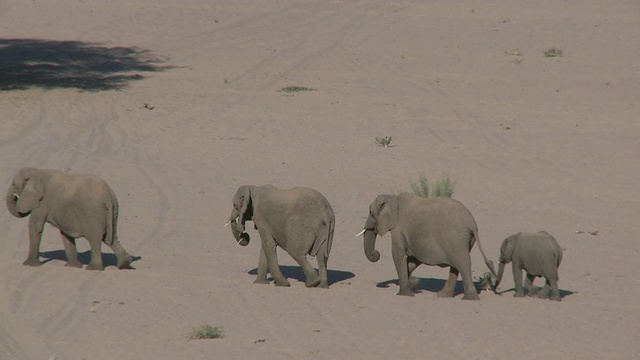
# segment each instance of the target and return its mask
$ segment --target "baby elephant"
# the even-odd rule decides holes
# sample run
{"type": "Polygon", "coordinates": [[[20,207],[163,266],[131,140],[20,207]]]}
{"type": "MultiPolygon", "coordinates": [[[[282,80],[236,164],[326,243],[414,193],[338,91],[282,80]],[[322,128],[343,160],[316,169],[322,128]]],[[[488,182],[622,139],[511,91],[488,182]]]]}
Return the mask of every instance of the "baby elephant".
{"type": "Polygon", "coordinates": [[[276,251],[276,246],[280,247],[292,256],[301,267],[305,275],[307,287],[328,287],[327,270],[327,261],[332,246],[335,222],[333,209],[325,197],[314,189],[304,187],[282,190],[271,185],[257,186],[244,185],[239,188],[233,198],[233,208],[227,225],[231,225],[232,232],[237,242],[243,246],[248,245],[250,239],[245,230],[245,221],[252,221],[261,238],[261,246],[256,283],[267,284],[267,272],[269,270],[277,286],[289,286],[289,282],[283,275],[279,267],[276,251]],[[306,255],[316,256],[320,275],[306,259],[306,255]]]}
{"type": "Polygon", "coordinates": [[[89,241],[91,248],[91,259],[87,269],[104,270],[101,254],[101,243],[104,242],[111,247],[117,258],[117,268],[129,268],[132,258],[121,245],[117,237],[118,202],[111,188],[99,177],[92,175],[69,175],[56,170],[28,168],[22,168],[15,176],[6,194],[6,205],[11,214],[19,218],[29,216],[29,253],[24,265],[41,266],[38,253],[45,221],[59,229],[63,240],[67,261],[65,266],[81,268],[81,264],[78,259],[75,238],[84,237],[89,241]]]}
{"type": "Polygon", "coordinates": [[[515,285],[515,297],[524,297],[524,292],[522,281],[522,269],[527,273],[525,285],[530,296],[535,295],[536,291],[532,283],[536,277],[544,277],[546,281],[545,285],[537,295],[541,298],[547,298],[549,295],[549,288],[551,288],[551,300],[561,301],[561,298],[557,283],[558,279],[558,268],[562,259],[562,251],[558,243],[551,235],[544,231],[540,231],[535,233],[517,233],[506,238],[501,245],[498,274],[494,287],[494,291],[498,286],[502,278],[505,263],[513,262],[512,266],[515,285]]]}

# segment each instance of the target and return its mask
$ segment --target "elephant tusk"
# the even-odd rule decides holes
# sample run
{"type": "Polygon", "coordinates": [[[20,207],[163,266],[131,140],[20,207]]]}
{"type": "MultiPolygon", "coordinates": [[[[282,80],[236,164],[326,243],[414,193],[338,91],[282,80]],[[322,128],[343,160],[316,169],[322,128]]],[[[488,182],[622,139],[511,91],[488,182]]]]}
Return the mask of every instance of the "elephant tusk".
{"type": "Polygon", "coordinates": [[[237,223],[239,221],[239,217],[238,217],[234,220],[230,220],[223,226],[227,227],[228,226],[233,222],[237,223]]]}
{"type": "Polygon", "coordinates": [[[19,200],[20,196],[16,193],[15,193],[13,194],[12,195],[12,196],[16,201],[19,200]]]}
{"type": "Polygon", "coordinates": [[[357,237],[358,237],[365,233],[366,229],[364,229],[359,233],[354,236],[357,237]]]}
{"type": "Polygon", "coordinates": [[[232,220],[229,220],[224,226],[226,227],[230,225],[232,222],[232,220]]]}

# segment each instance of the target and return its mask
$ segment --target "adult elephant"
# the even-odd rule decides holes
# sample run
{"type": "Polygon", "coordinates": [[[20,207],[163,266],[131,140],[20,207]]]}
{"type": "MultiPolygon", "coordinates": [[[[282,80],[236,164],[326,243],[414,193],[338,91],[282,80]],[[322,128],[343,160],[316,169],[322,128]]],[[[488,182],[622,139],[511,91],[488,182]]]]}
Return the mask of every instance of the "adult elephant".
{"type": "Polygon", "coordinates": [[[437,293],[438,297],[453,297],[455,284],[460,273],[464,286],[464,299],[475,300],[479,298],[472,280],[470,252],[476,240],[488,268],[495,275],[493,263],[487,259],[480,245],[476,222],[468,209],[459,201],[446,197],[425,198],[409,194],[399,195],[379,195],[369,206],[369,215],[364,226],[364,230],[358,235],[364,234],[364,253],[371,262],[377,262],[381,254],[375,249],[376,237],[391,232],[392,246],[392,255],[398,275],[400,289],[398,295],[414,296],[414,289],[417,285],[417,279],[411,277],[411,273],[421,264],[434,265],[450,268],[449,276],[443,289],[437,293]]]}
{"type": "Polygon", "coordinates": [[[101,243],[103,242],[110,246],[116,255],[118,268],[129,268],[132,258],[122,246],[117,236],[118,202],[114,193],[104,180],[97,176],[88,174],[72,175],[49,169],[22,168],[15,175],[6,195],[6,204],[10,213],[19,218],[29,216],[29,250],[24,265],[40,267],[39,250],[44,224],[48,223],[59,229],[63,240],[67,261],[66,266],[80,268],[81,264],[78,259],[75,240],[82,236],[89,241],[91,249],[91,259],[87,269],[92,270],[104,270],[101,252],[101,243]]]}
{"type": "Polygon", "coordinates": [[[305,187],[298,187],[290,189],[280,189],[269,184],[262,186],[243,185],[239,187],[233,198],[233,207],[229,222],[236,241],[243,246],[248,245],[250,239],[249,234],[245,232],[245,221],[252,221],[260,236],[262,244],[260,253],[256,283],[268,284],[266,272],[270,272],[277,286],[291,286],[279,268],[276,250],[277,245],[287,252],[301,267],[305,275],[305,283],[307,287],[328,287],[327,268],[328,257],[332,246],[335,222],[333,209],[325,197],[316,190],[305,187]],[[307,254],[317,258],[319,275],[306,258],[307,254]]]}

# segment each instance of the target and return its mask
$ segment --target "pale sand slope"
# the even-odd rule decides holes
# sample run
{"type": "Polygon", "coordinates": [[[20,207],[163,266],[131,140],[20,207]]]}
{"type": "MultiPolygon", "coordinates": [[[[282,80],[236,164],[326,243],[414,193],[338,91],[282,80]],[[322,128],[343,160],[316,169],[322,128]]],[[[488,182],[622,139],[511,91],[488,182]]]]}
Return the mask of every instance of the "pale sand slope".
{"type": "MultiPolygon", "coordinates": [[[[0,3],[0,63],[18,55],[20,71],[51,56],[67,56],[66,65],[83,59],[78,48],[62,55],[64,44],[52,42],[29,50],[24,39],[85,42],[108,48],[135,46],[147,50],[173,68],[144,75],[120,91],[82,92],[52,80],[50,90],[0,91],[0,183],[6,187],[15,172],[24,165],[100,174],[113,186],[121,205],[119,234],[125,248],[140,257],[135,270],[94,272],[64,268],[61,240],[54,228],[46,227],[41,250],[54,259],[37,269],[21,266],[27,251],[27,222],[0,210],[4,239],[0,243],[0,359],[417,359],[632,359],[640,354],[640,285],[636,271],[640,247],[637,236],[640,115],[640,26],[637,1],[547,1],[530,3],[507,1],[202,1],[37,1],[7,0],[0,3]],[[434,178],[447,171],[458,184],[454,197],[466,204],[475,216],[486,253],[496,262],[501,241],[511,233],[544,229],[555,236],[565,250],[559,281],[565,297],[561,303],[482,292],[478,302],[435,298],[448,271],[426,265],[416,271],[427,288],[412,298],[398,296],[388,234],[377,242],[383,256],[377,264],[369,263],[355,234],[361,230],[370,202],[380,193],[403,191],[421,174],[434,178]],[[305,185],[322,191],[333,205],[337,219],[334,246],[329,262],[333,284],[329,290],[309,289],[293,278],[291,288],[252,285],[260,241],[256,231],[248,248],[237,247],[225,223],[231,210],[231,197],[239,185],[265,183],[286,187],[305,185]],[[222,326],[226,337],[218,340],[186,341],[190,328],[202,324],[222,326]],[[277,90],[292,84],[317,90],[288,96],[277,90]],[[542,52],[553,46],[563,50],[563,58],[545,58],[542,52]],[[393,136],[391,148],[375,146],[376,136],[393,136]],[[18,39],[12,51],[8,54],[7,39],[18,39]],[[599,231],[598,235],[576,234],[575,230],[599,231]]],[[[476,245],[472,252],[474,277],[487,271],[476,245]]],[[[280,251],[280,261],[295,278],[299,272],[292,259],[280,251]]],[[[501,289],[514,286],[508,270],[501,289]]],[[[89,250],[86,240],[78,241],[81,251],[89,250]]]]}

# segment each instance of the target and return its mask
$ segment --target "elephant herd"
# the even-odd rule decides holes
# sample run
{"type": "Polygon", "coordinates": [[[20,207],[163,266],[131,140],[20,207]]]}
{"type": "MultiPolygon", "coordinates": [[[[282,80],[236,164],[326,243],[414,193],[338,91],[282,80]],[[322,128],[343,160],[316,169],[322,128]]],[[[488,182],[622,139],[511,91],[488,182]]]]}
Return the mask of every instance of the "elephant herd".
{"type": "MultiPolygon", "coordinates": [[[[502,279],[505,264],[512,262],[516,297],[525,296],[525,287],[528,294],[560,301],[561,297],[558,287],[558,268],[562,259],[562,251],[556,240],[546,232],[518,233],[505,239],[500,248],[499,270],[496,275],[493,262],[487,259],[479,242],[477,225],[470,211],[459,201],[446,197],[425,198],[410,194],[378,195],[369,207],[369,214],[362,230],[357,236],[363,235],[365,256],[372,262],[378,261],[380,254],[375,248],[376,237],[391,232],[392,254],[399,281],[399,295],[413,296],[419,281],[410,274],[421,264],[449,267],[449,276],[437,297],[453,297],[457,277],[461,276],[464,287],[463,299],[478,300],[477,290],[472,280],[470,251],[476,241],[487,266],[497,279],[493,287],[494,292],[502,279]],[[532,285],[535,277],[545,277],[545,286],[539,290],[532,285]],[[526,271],[526,282],[522,285],[522,270],[526,271]]],[[[14,177],[6,195],[6,205],[11,214],[20,218],[29,216],[29,250],[24,265],[39,266],[39,247],[44,226],[47,222],[60,230],[69,267],[80,267],[75,241],[79,237],[87,238],[91,249],[91,259],[87,269],[102,270],[101,243],[107,244],[116,255],[118,268],[130,268],[132,258],[121,245],[117,236],[118,202],[114,193],[105,181],[95,175],[72,175],[49,169],[21,168],[14,177]]],[[[247,246],[251,238],[245,230],[246,221],[252,221],[260,236],[262,245],[259,257],[256,283],[268,283],[267,273],[271,274],[276,286],[289,286],[289,282],[282,273],[277,260],[276,247],[283,248],[299,265],[304,273],[306,287],[328,287],[327,262],[332,247],[335,224],[335,216],[331,205],[322,194],[312,188],[300,187],[284,190],[271,185],[255,186],[244,185],[239,187],[233,198],[233,206],[228,224],[238,245],[247,246]],[[317,259],[318,272],[307,260],[307,254],[317,259]]]]}

